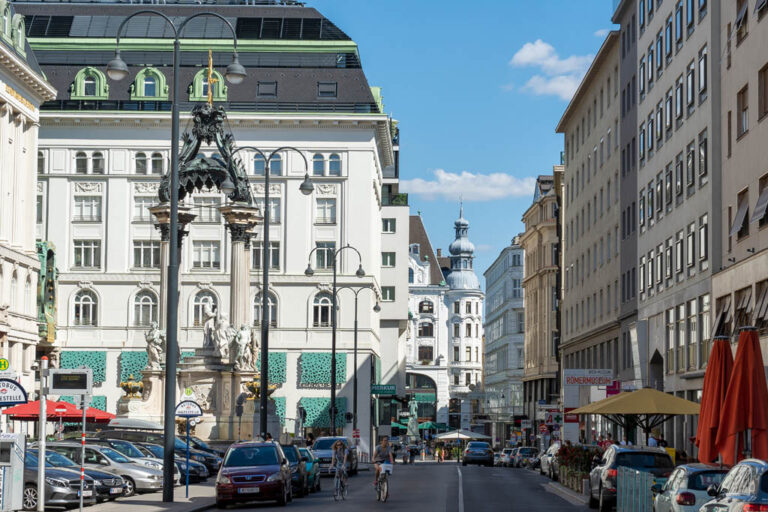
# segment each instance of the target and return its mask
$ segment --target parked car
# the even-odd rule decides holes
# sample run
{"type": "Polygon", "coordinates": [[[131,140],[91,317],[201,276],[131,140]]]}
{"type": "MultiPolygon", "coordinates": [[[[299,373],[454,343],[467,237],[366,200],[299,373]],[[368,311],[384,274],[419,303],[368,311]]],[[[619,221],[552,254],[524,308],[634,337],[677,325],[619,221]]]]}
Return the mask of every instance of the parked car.
{"type": "Polygon", "coordinates": [[[349,450],[347,469],[348,474],[352,475],[357,473],[358,469],[358,460],[356,448],[346,437],[321,437],[316,439],[311,448],[312,452],[318,460],[321,474],[328,475],[334,474],[331,470],[332,447],[337,440],[341,440],[346,445],[349,450]]]}
{"type": "Polygon", "coordinates": [[[732,467],[719,485],[715,484],[709,487],[708,493],[713,499],[703,504],[699,512],[760,512],[768,510],[768,462],[756,459],[745,459],[732,467]]]}
{"type": "Polygon", "coordinates": [[[272,442],[257,442],[234,443],[227,451],[216,480],[216,503],[219,508],[235,503],[254,501],[275,501],[282,506],[292,500],[292,490],[290,466],[279,444],[272,442]]]}
{"type": "MultiPolygon", "coordinates": [[[[84,474],[93,479],[95,498],[97,502],[101,502],[109,500],[113,500],[124,494],[125,484],[123,479],[118,475],[104,471],[88,468],[84,468],[84,474]]],[[[80,468],[79,464],[61,454],[51,450],[46,450],[46,467],[50,467],[74,471],[79,474],[80,468]]],[[[28,449],[26,453],[31,454],[39,460],[39,451],[36,449],[28,449]]]]}
{"type": "Polygon", "coordinates": [[[616,502],[618,467],[627,467],[653,474],[656,478],[655,483],[664,483],[674,468],[673,460],[663,448],[611,445],[604,452],[601,459],[593,461],[593,467],[589,476],[589,507],[594,508],[599,508],[600,512],[609,512],[616,502]]]}
{"type": "MultiPolygon", "coordinates": [[[[44,503],[49,506],[71,508],[79,504],[81,484],[79,471],[74,471],[50,466],[45,469],[44,503]]],[[[25,455],[24,478],[24,487],[22,501],[22,506],[24,510],[32,511],[37,510],[38,498],[37,480],[38,476],[38,457],[28,450],[25,455]]],[[[96,503],[96,498],[94,494],[94,480],[90,477],[85,475],[83,485],[83,503],[89,505],[96,503]]]]}
{"type": "Polygon", "coordinates": [[[511,465],[513,452],[516,448],[506,448],[501,451],[500,457],[500,465],[504,467],[508,467],[511,465]]]}
{"type": "Polygon", "coordinates": [[[553,466],[559,450],[562,445],[558,442],[552,444],[540,458],[540,465],[539,470],[540,474],[545,475],[554,480],[556,479],[553,466]]]}
{"type": "Polygon", "coordinates": [[[538,456],[539,450],[533,447],[520,447],[515,454],[513,462],[513,467],[525,467],[529,465],[530,461],[538,456]]]}
{"type": "Polygon", "coordinates": [[[297,447],[293,445],[280,445],[290,465],[291,477],[294,494],[300,497],[303,497],[309,494],[309,481],[304,458],[301,455],[297,447]]]}
{"type": "Polygon", "coordinates": [[[712,499],[707,491],[711,485],[718,486],[723,480],[728,472],[726,468],[722,469],[716,465],[696,463],[678,466],[672,473],[665,484],[655,484],[653,490],[655,494],[654,506],[655,512],[698,512],[703,504],[712,499]]]}
{"type": "MultiPolygon", "coordinates": [[[[175,461],[181,475],[182,483],[186,483],[187,474],[189,471],[189,479],[190,483],[197,483],[206,481],[210,474],[206,466],[199,462],[195,461],[190,458],[188,467],[185,452],[180,453],[175,450],[175,461]]],[[[140,450],[162,460],[164,453],[164,448],[160,445],[149,443],[133,443],[140,450]]]]}
{"type": "Polygon", "coordinates": [[[190,436],[190,447],[196,450],[205,452],[221,457],[224,455],[224,452],[213,448],[208,444],[204,441],[198,437],[194,436],[190,436]]]}
{"type": "Polygon", "coordinates": [[[313,492],[319,492],[321,489],[320,468],[316,458],[315,458],[310,449],[306,448],[299,448],[299,452],[303,458],[306,458],[305,462],[307,474],[308,474],[310,491],[313,492]]]}
{"type": "MultiPolygon", "coordinates": [[[[159,470],[136,463],[110,447],[98,445],[86,444],[85,451],[84,466],[93,469],[101,469],[121,476],[126,483],[124,496],[130,496],[138,492],[152,492],[162,489],[163,481],[163,472],[159,470]]],[[[81,459],[81,444],[61,440],[47,444],[50,449],[62,454],[79,463],[81,459]]]]}
{"type": "Polygon", "coordinates": [[[464,451],[462,459],[462,465],[465,466],[468,464],[479,464],[487,466],[493,466],[493,452],[489,443],[482,441],[470,441],[464,451]]]}
{"type": "Polygon", "coordinates": [[[493,465],[496,467],[501,466],[501,453],[499,452],[494,452],[493,457],[493,465]]]}
{"type": "MultiPolygon", "coordinates": [[[[119,439],[102,439],[104,438],[90,439],[86,438],[86,443],[98,445],[107,446],[123,454],[134,462],[147,467],[161,471],[163,471],[164,459],[155,457],[152,453],[148,454],[140,450],[132,443],[128,441],[119,439]]],[[[180,473],[178,468],[174,469],[174,481],[178,484],[180,481],[180,473]]]]}
{"type": "MultiPolygon", "coordinates": [[[[133,430],[107,430],[97,433],[95,437],[102,439],[123,439],[132,442],[143,442],[164,445],[164,440],[162,432],[153,432],[133,430]]],[[[222,458],[214,454],[194,449],[190,449],[190,458],[195,461],[205,464],[211,474],[217,472],[221,464],[222,458]]],[[[187,444],[180,438],[176,435],[174,445],[174,450],[186,452],[187,444]]]]}

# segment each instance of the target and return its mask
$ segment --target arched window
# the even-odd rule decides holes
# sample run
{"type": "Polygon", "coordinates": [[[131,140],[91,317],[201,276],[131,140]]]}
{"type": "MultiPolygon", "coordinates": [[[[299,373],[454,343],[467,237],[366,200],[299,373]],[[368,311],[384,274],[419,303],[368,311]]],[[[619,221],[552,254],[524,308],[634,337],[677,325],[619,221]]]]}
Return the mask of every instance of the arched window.
{"type": "Polygon", "coordinates": [[[274,154],[270,160],[270,174],[274,176],[278,176],[282,175],[283,164],[282,159],[280,154],[274,154]]]}
{"type": "Polygon", "coordinates": [[[313,327],[327,327],[331,325],[332,299],[330,294],[326,293],[321,293],[315,296],[313,308],[313,327]]]}
{"type": "Polygon", "coordinates": [[[341,157],[337,154],[331,154],[329,160],[329,176],[341,176],[341,157]]]}
{"type": "Polygon", "coordinates": [[[412,284],[413,282],[414,284],[414,270],[411,268],[409,268],[409,273],[408,282],[412,284]]]}
{"type": "Polygon", "coordinates": [[[17,306],[17,281],[18,281],[16,272],[14,272],[11,279],[10,288],[9,306],[12,311],[17,311],[16,304],[17,306]]]}
{"type": "Polygon", "coordinates": [[[105,162],[104,158],[103,153],[99,152],[94,152],[92,156],[92,173],[97,174],[104,174],[105,166],[105,162]]]}
{"type": "Polygon", "coordinates": [[[78,174],[86,174],[88,165],[88,158],[85,152],[77,152],[75,158],[75,172],[78,174]]]}
{"type": "Polygon", "coordinates": [[[31,279],[29,276],[25,282],[24,294],[23,311],[25,313],[28,311],[34,311],[34,305],[32,302],[32,295],[31,290],[32,288],[31,283],[31,279]]]}
{"type": "Polygon", "coordinates": [[[160,153],[157,152],[153,153],[151,158],[152,166],[152,174],[162,174],[164,165],[164,156],[160,153]]]}
{"type": "Polygon", "coordinates": [[[156,322],[158,315],[158,300],[156,294],[149,290],[144,290],[136,294],[134,301],[134,325],[139,326],[150,326],[152,322],[156,322]]]}
{"type": "Polygon", "coordinates": [[[107,82],[106,76],[100,69],[90,66],[79,70],[74,79],[70,89],[70,99],[75,100],[104,100],[108,99],[109,86],[107,82]]]}
{"type": "Polygon", "coordinates": [[[10,11],[10,7],[6,7],[3,11],[2,30],[4,34],[10,34],[10,26],[11,20],[10,11]]]}
{"type": "Polygon", "coordinates": [[[136,174],[147,174],[147,158],[146,153],[140,152],[136,154],[135,159],[136,174]]]}
{"type": "Polygon", "coordinates": [[[97,312],[98,302],[94,292],[87,290],[83,290],[78,292],[74,300],[74,320],[73,322],[75,326],[97,326],[97,312]]]}
{"type": "Polygon", "coordinates": [[[419,303],[419,312],[422,313],[434,313],[434,305],[431,301],[427,300],[424,300],[419,303]]]}
{"type": "MultiPolygon", "coordinates": [[[[267,295],[268,307],[268,314],[269,324],[272,328],[277,326],[277,306],[278,306],[276,297],[271,293],[267,295]]],[[[254,298],[253,305],[253,324],[256,326],[261,325],[262,301],[262,296],[259,292],[254,298]]]]}
{"type": "Polygon", "coordinates": [[[97,89],[97,82],[96,77],[92,75],[87,75],[83,80],[83,96],[90,96],[95,97],[97,89]]]}
{"type": "Polygon", "coordinates": [[[38,151],[37,160],[37,172],[42,175],[45,171],[45,156],[43,152],[42,151],[38,151]]]}
{"type": "Polygon", "coordinates": [[[266,164],[264,157],[260,154],[255,154],[253,162],[253,174],[262,176],[265,174],[266,164]]]}
{"type": "Polygon", "coordinates": [[[202,326],[206,320],[205,315],[206,311],[213,312],[217,306],[216,296],[212,292],[206,291],[200,291],[195,297],[193,303],[193,326],[202,326]]]}
{"type": "MultiPolygon", "coordinates": [[[[208,67],[199,70],[193,79],[193,83],[189,86],[190,101],[197,102],[207,101],[208,89],[208,67]]],[[[212,100],[218,102],[227,101],[227,94],[228,88],[222,75],[217,71],[213,69],[213,74],[215,81],[212,85],[212,100]]]]}
{"type": "Polygon", "coordinates": [[[434,337],[434,325],[430,322],[420,322],[418,328],[418,337],[434,337]]]}
{"type": "Polygon", "coordinates": [[[325,172],[325,160],[322,154],[315,154],[312,159],[313,163],[313,175],[318,176],[323,176],[325,172]]]}
{"type": "Polygon", "coordinates": [[[157,79],[153,76],[148,76],[144,78],[143,85],[143,95],[146,97],[155,97],[157,94],[157,79]]]}

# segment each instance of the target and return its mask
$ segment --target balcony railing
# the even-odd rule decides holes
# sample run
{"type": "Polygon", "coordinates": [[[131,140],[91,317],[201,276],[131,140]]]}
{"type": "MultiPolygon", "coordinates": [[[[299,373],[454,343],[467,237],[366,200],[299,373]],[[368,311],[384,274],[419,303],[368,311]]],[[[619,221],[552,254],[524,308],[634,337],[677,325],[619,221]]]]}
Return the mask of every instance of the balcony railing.
{"type": "Polygon", "coordinates": [[[404,193],[399,193],[395,194],[385,195],[382,200],[382,205],[387,206],[408,206],[408,194],[404,193]]]}

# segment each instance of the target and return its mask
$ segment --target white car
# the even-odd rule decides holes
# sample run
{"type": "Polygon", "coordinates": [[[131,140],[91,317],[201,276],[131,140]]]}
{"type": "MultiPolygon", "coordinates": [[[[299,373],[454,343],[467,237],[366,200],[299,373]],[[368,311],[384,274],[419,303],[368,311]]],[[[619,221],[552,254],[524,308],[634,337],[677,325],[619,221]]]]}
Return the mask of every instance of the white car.
{"type": "Polygon", "coordinates": [[[500,457],[500,465],[504,467],[508,467],[512,465],[513,448],[506,448],[502,450],[500,457]]]}
{"type": "Polygon", "coordinates": [[[653,489],[656,494],[654,501],[655,512],[698,512],[700,507],[713,498],[707,494],[708,487],[713,484],[720,485],[729,470],[720,468],[716,465],[695,463],[678,466],[671,474],[668,480],[662,485],[657,483],[653,489]]]}
{"type": "Polygon", "coordinates": [[[539,471],[541,475],[545,475],[554,480],[555,476],[553,469],[553,462],[555,457],[556,457],[561,445],[558,441],[549,447],[544,454],[541,455],[540,460],[540,464],[539,471]]]}

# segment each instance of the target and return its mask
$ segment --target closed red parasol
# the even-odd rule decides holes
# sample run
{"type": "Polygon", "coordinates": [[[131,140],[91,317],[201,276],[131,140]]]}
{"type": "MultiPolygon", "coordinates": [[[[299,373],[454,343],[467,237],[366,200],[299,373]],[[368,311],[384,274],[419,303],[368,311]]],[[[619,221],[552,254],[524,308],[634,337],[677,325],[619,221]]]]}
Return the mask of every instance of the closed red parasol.
{"type": "Polygon", "coordinates": [[[729,337],[715,337],[704,379],[700,413],[695,444],[699,448],[698,457],[699,461],[706,463],[713,462],[717,457],[718,453],[715,447],[715,443],[729,383],[734,363],[729,337]]]}

